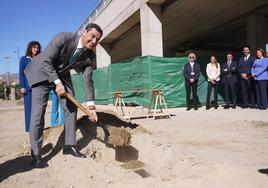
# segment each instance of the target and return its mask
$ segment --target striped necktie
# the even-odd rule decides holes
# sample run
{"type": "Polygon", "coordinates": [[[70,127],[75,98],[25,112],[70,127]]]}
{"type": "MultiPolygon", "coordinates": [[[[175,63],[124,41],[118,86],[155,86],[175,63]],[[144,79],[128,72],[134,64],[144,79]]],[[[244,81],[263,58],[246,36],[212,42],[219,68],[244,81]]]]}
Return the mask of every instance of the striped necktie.
{"type": "Polygon", "coordinates": [[[78,48],[70,59],[69,62],[69,64],[71,64],[75,63],[84,51],[84,49],[82,48],[78,48]]]}

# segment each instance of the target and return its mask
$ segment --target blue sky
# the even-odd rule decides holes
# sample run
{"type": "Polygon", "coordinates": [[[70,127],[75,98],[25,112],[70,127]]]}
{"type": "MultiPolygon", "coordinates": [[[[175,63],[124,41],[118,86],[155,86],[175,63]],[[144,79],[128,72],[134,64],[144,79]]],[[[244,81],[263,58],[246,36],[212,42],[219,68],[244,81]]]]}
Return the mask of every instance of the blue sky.
{"type": "Polygon", "coordinates": [[[9,72],[17,74],[19,65],[18,60],[18,53],[16,53],[19,47],[20,56],[24,56],[28,41],[35,40],[39,41],[44,49],[50,40],[59,32],[65,31],[72,32],[76,31],[90,13],[94,10],[101,0],[44,0],[40,1],[28,0],[0,0],[0,23],[1,27],[0,32],[0,74],[7,73],[7,63],[5,57],[11,57],[9,60],[9,72]]]}

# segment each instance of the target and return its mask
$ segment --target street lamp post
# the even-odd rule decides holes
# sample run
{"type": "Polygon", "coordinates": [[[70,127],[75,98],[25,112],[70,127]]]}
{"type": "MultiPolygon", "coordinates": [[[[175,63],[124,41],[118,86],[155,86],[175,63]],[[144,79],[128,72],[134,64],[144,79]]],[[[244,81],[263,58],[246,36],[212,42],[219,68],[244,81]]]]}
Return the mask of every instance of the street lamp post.
{"type": "Polygon", "coordinates": [[[13,53],[17,53],[18,63],[20,62],[20,51],[18,46],[17,50],[13,51],[13,53]]]}
{"type": "Polygon", "coordinates": [[[10,78],[9,65],[9,59],[12,57],[8,56],[3,57],[6,59],[7,67],[7,84],[9,87],[10,83],[10,78]]]}

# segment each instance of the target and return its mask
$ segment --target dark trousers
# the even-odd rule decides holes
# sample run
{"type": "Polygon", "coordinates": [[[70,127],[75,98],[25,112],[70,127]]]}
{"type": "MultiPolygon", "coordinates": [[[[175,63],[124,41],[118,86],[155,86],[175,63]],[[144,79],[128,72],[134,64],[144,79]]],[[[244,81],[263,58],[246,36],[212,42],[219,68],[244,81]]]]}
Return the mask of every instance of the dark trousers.
{"type": "Polygon", "coordinates": [[[197,81],[193,83],[192,83],[188,81],[185,82],[186,90],[186,99],[187,107],[190,107],[190,99],[191,93],[192,91],[193,99],[193,106],[196,107],[197,107],[197,87],[198,83],[197,81]]]}
{"type": "Polygon", "coordinates": [[[237,103],[236,85],[236,83],[227,81],[224,85],[225,95],[225,103],[228,105],[232,103],[234,105],[238,104],[237,103]]]}
{"type": "Polygon", "coordinates": [[[208,82],[207,97],[206,106],[209,107],[210,105],[210,99],[212,88],[214,88],[214,104],[215,108],[217,106],[218,98],[218,82],[217,82],[214,84],[213,84],[210,82],[208,82]]]}
{"type": "Polygon", "coordinates": [[[241,91],[243,99],[243,103],[244,105],[248,105],[251,104],[249,105],[255,106],[255,89],[254,82],[252,78],[246,79],[242,79],[241,77],[241,91]]]}
{"type": "Polygon", "coordinates": [[[257,107],[260,109],[266,109],[267,107],[267,80],[256,80],[255,85],[256,83],[256,87],[257,101],[257,107]]]}

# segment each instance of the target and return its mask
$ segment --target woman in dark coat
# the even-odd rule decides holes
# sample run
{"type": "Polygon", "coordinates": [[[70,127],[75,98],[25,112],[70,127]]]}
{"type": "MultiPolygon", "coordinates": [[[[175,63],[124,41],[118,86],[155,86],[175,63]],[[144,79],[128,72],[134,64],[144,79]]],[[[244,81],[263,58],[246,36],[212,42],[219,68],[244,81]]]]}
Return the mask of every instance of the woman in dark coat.
{"type": "Polygon", "coordinates": [[[39,42],[37,41],[30,41],[27,47],[26,54],[26,55],[21,57],[19,68],[19,83],[20,91],[23,95],[24,102],[25,120],[25,131],[28,132],[29,132],[30,119],[31,109],[31,88],[28,83],[28,82],[24,73],[24,71],[27,66],[32,60],[34,58],[39,54],[41,50],[41,46],[39,42]]]}

